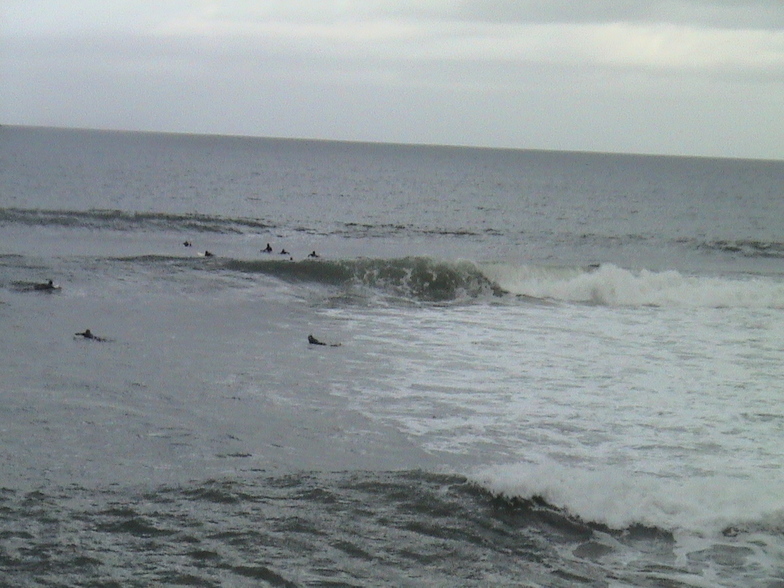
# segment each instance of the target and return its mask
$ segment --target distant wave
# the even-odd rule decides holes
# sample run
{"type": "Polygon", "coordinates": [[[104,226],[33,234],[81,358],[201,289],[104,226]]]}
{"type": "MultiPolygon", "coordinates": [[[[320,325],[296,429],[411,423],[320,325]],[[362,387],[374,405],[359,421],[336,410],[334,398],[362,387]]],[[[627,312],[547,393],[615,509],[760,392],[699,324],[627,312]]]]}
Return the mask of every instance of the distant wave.
{"type": "Polygon", "coordinates": [[[0,224],[16,224],[47,227],[51,226],[97,230],[133,231],[158,230],[210,233],[230,233],[261,232],[269,230],[273,226],[260,220],[243,218],[229,218],[200,214],[181,214],[154,212],[136,212],[108,209],[94,209],[85,211],[0,208],[0,224]]]}
{"type": "MultiPolygon", "coordinates": [[[[236,218],[194,213],[137,212],[114,209],[68,210],[0,208],[0,225],[13,224],[28,226],[55,227],[96,230],[127,231],[169,231],[234,234],[265,233],[272,229],[279,228],[276,224],[253,218],[236,218]]],[[[331,234],[353,238],[382,238],[401,234],[430,236],[473,237],[481,235],[500,235],[498,231],[489,229],[477,232],[464,229],[444,228],[427,228],[397,224],[363,224],[350,222],[331,230],[331,234]]],[[[320,232],[313,228],[301,226],[292,230],[303,233],[312,234],[320,232]]]]}
{"type": "Polygon", "coordinates": [[[606,264],[596,267],[552,267],[491,263],[481,265],[482,273],[501,289],[510,293],[537,299],[615,306],[709,307],[784,308],[784,282],[767,277],[724,277],[686,276],[674,270],[657,272],[647,270],[633,271],[606,264]]]}
{"type": "Polygon", "coordinates": [[[358,238],[365,237],[382,237],[391,236],[403,233],[409,235],[413,234],[426,236],[447,237],[476,237],[484,235],[502,235],[500,231],[491,228],[475,231],[462,228],[447,228],[443,227],[435,228],[420,227],[413,225],[394,224],[384,223],[377,224],[348,222],[344,224],[342,230],[337,230],[336,234],[358,238]]]}
{"type": "Polygon", "coordinates": [[[703,248],[716,251],[736,254],[744,257],[755,258],[779,258],[784,259],[784,242],[757,240],[717,240],[702,244],[703,248]]]}

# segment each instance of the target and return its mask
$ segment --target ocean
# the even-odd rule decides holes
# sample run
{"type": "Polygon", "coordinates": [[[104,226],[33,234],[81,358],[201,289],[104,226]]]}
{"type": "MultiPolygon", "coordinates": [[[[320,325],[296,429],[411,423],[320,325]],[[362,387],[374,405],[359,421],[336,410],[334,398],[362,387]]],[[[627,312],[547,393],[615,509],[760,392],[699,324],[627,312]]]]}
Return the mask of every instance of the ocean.
{"type": "Polygon", "coordinates": [[[0,521],[0,586],[125,586],[783,587],[784,573],[784,162],[53,129],[1,126],[0,131],[0,521]]]}

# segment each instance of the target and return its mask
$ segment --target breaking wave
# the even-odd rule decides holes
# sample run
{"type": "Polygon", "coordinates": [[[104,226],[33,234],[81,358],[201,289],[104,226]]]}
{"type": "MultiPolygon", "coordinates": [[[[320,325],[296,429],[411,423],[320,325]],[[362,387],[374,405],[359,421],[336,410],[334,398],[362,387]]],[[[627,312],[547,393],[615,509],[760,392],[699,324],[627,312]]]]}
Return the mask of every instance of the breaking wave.
{"type": "Polygon", "coordinates": [[[527,299],[611,306],[644,306],[714,308],[784,308],[784,283],[767,277],[740,278],[686,276],[676,271],[655,272],[646,270],[636,272],[611,265],[583,268],[569,268],[499,264],[479,264],[469,261],[446,261],[425,257],[407,257],[392,259],[367,259],[324,261],[251,261],[231,260],[226,263],[227,270],[264,273],[287,281],[311,282],[334,286],[360,286],[419,301],[440,302],[487,296],[513,295],[527,299]]]}
{"type": "Polygon", "coordinates": [[[426,257],[407,257],[387,259],[374,259],[364,258],[351,260],[259,261],[230,260],[225,264],[228,270],[264,273],[287,281],[312,282],[333,286],[358,286],[378,290],[396,296],[430,302],[444,302],[489,295],[501,295],[502,291],[471,262],[448,262],[426,257]]]}
{"type": "Polygon", "coordinates": [[[469,476],[472,481],[495,496],[517,503],[533,504],[556,511],[569,520],[586,522],[613,530],[640,528],[656,529],[664,533],[684,533],[700,536],[734,536],[741,533],[766,532],[779,535],[784,531],[784,504],[775,479],[745,480],[720,475],[684,480],[677,480],[642,474],[637,474],[610,467],[588,470],[554,464],[540,465],[522,463],[487,467],[469,476]]]}
{"type": "Polygon", "coordinates": [[[157,256],[143,256],[123,259],[132,263],[174,265],[201,271],[228,271],[265,275],[288,282],[343,288],[365,288],[389,296],[421,302],[444,302],[503,298],[507,301],[586,304],[613,307],[736,308],[784,308],[784,279],[780,276],[740,275],[728,276],[689,276],[676,271],[629,270],[610,264],[585,267],[560,267],[498,263],[479,263],[468,260],[451,261],[427,257],[377,258],[300,260],[213,258],[209,259],[157,256]]]}
{"type": "Polygon", "coordinates": [[[648,270],[632,271],[609,264],[585,268],[566,268],[535,266],[517,266],[506,264],[483,264],[482,273],[504,291],[521,296],[538,299],[612,306],[700,307],[711,308],[731,307],[754,308],[784,308],[784,281],[771,277],[752,276],[722,277],[688,276],[673,270],[657,272],[648,270]]]}
{"type": "MultiPolygon", "coordinates": [[[[196,481],[182,485],[134,489],[47,488],[26,492],[4,489],[0,493],[5,536],[10,546],[1,553],[4,576],[13,585],[52,585],[54,578],[64,585],[246,585],[250,582],[276,586],[327,585],[427,585],[449,586],[521,585],[554,587],[606,586],[608,577],[623,586],[773,586],[780,575],[778,531],[769,535],[728,533],[711,536],[674,534],[667,529],[635,523],[616,529],[580,516],[542,496],[503,496],[463,477],[418,471],[378,472],[292,473],[284,476],[196,481]],[[73,535],[81,538],[78,546],[73,546],[73,535]]],[[[604,495],[609,510],[617,497],[604,495]]]]}

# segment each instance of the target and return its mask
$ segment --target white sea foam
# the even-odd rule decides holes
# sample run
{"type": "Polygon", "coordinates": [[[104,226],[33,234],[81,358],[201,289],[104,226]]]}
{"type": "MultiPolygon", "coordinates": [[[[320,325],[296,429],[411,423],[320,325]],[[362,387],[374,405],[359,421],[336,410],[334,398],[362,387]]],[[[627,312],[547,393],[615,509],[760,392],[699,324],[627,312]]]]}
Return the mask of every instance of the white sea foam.
{"type": "Polygon", "coordinates": [[[604,264],[595,269],[563,268],[524,265],[520,266],[505,264],[487,264],[481,266],[482,272],[502,288],[510,293],[534,298],[615,306],[648,306],[718,308],[722,307],[761,308],[784,308],[784,285],[780,278],[756,276],[752,277],[735,276],[731,277],[689,276],[673,270],[657,272],[647,270],[633,271],[610,264],[604,264]]]}
{"type": "Polygon", "coordinates": [[[784,480],[774,475],[749,479],[714,474],[702,477],[682,478],[663,478],[609,466],[586,469],[552,463],[546,465],[526,463],[493,466],[477,470],[470,478],[495,494],[511,498],[542,497],[550,504],[586,521],[603,524],[615,529],[623,529],[636,524],[655,527],[676,533],[703,536],[715,535],[723,532],[764,531],[779,535],[784,529],[784,498],[780,490],[784,480]]]}

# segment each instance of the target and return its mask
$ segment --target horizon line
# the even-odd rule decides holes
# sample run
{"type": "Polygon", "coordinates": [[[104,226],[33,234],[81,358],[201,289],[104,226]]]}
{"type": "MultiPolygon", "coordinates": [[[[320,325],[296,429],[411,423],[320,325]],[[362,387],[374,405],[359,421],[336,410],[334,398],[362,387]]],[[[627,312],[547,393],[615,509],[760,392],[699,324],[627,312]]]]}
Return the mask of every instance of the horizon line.
{"type": "Polygon", "coordinates": [[[45,130],[81,131],[94,132],[151,134],[251,139],[314,142],[355,144],[362,145],[378,145],[462,149],[534,152],[622,156],[637,157],[682,158],[750,161],[783,163],[784,159],[734,156],[703,155],[676,153],[606,151],[583,149],[560,149],[550,148],[494,146],[465,144],[387,141],[377,140],[343,139],[316,137],[302,137],[210,132],[115,128],[59,126],[53,125],[19,124],[0,123],[0,128],[9,127],[45,130]]]}

